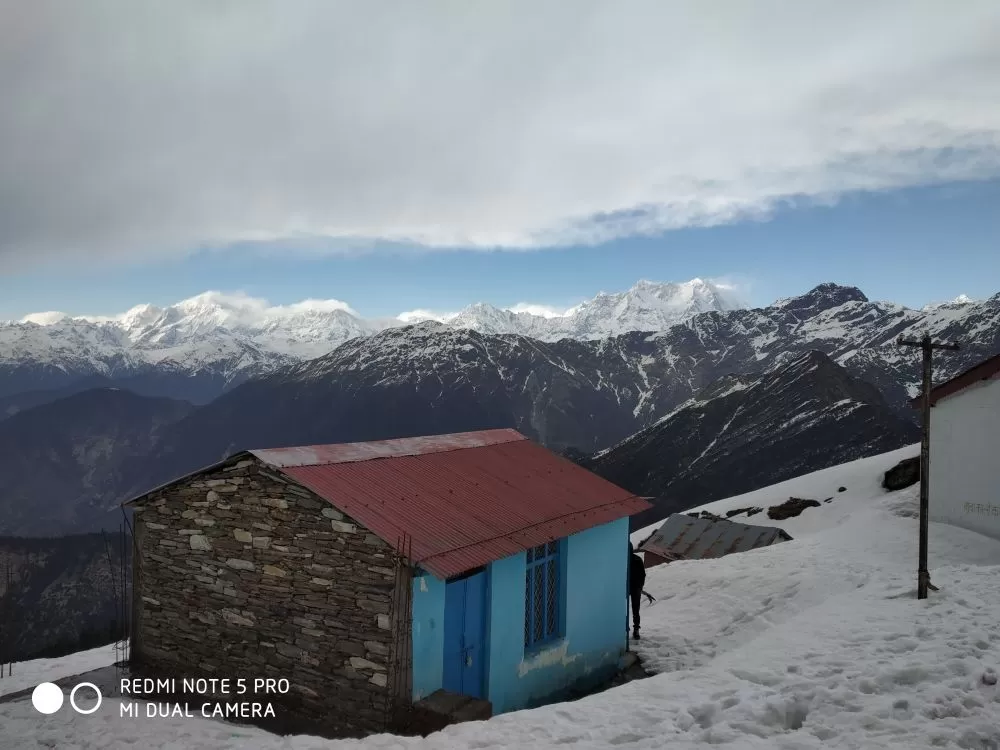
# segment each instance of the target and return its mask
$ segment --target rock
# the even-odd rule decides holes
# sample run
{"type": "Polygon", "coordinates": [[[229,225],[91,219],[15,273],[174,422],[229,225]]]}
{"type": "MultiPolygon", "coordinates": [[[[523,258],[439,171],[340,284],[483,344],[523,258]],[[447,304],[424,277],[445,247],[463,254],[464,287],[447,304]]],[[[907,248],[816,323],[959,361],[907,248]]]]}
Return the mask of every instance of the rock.
{"type": "Polygon", "coordinates": [[[252,543],[252,537],[251,533],[245,530],[241,529],[235,529],[233,533],[236,540],[243,543],[252,543]]]}
{"type": "Polygon", "coordinates": [[[264,575],[275,577],[286,577],[290,574],[285,570],[279,567],[271,565],[264,565],[262,570],[264,575]]]}
{"type": "Polygon", "coordinates": [[[378,614],[376,620],[376,624],[379,629],[388,630],[390,629],[390,622],[388,614],[378,614]]]}
{"type": "Polygon", "coordinates": [[[210,551],[212,548],[210,542],[206,536],[199,534],[194,534],[189,537],[189,543],[192,550],[210,551]]]}
{"type": "Polygon", "coordinates": [[[350,663],[351,667],[357,670],[365,669],[372,670],[383,670],[386,668],[379,664],[370,661],[362,657],[350,657],[350,663]]]}
{"type": "Polygon", "coordinates": [[[226,564],[231,568],[239,570],[248,570],[250,571],[255,570],[255,566],[253,562],[240,559],[231,558],[227,560],[226,564]]]}
{"type": "Polygon", "coordinates": [[[734,516],[745,513],[748,517],[756,514],[762,512],[762,508],[756,507],[746,507],[728,511],[726,514],[726,518],[731,518],[734,516]]]}
{"type": "Polygon", "coordinates": [[[293,645],[281,642],[275,643],[275,650],[281,655],[292,658],[299,658],[303,653],[302,649],[293,645]]]}
{"type": "Polygon", "coordinates": [[[790,497],[788,501],[779,505],[769,507],[767,513],[769,519],[776,520],[784,520],[790,518],[799,516],[806,508],[813,507],[819,507],[820,503],[815,500],[790,497]]]}
{"type": "Polygon", "coordinates": [[[993,671],[988,671],[983,674],[982,678],[982,682],[987,685],[996,685],[998,680],[997,676],[993,671]]]}
{"type": "Polygon", "coordinates": [[[324,517],[334,520],[344,520],[344,514],[334,508],[330,507],[324,507],[321,512],[324,517]]]}
{"type": "Polygon", "coordinates": [[[883,488],[889,491],[896,491],[914,485],[920,481],[920,458],[917,456],[902,460],[895,466],[887,471],[884,476],[882,484],[883,488]]]}
{"type": "Polygon", "coordinates": [[[387,675],[384,673],[376,673],[371,677],[370,682],[380,687],[385,687],[387,684],[387,675]]]}
{"type": "Polygon", "coordinates": [[[356,532],[357,528],[354,524],[336,520],[332,520],[331,522],[333,530],[345,533],[352,533],[356,532]]]}
{"type": "Polygon", "coordinates": [[[226,622],[236,625],[247,627],[252,627],[256,625],[254,621],[232,610],[223,610],[222,615],[226,622]]]}

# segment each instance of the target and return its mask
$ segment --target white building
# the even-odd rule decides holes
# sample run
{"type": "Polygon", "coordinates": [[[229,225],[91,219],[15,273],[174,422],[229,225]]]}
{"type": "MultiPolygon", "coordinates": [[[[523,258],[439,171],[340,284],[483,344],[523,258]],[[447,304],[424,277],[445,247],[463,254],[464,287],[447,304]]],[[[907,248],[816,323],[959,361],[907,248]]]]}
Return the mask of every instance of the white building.
{"type": "Polygon", "coordinates": [[[1000,354],[983,362],[950,380],[932,389],[929,504],[931,520],[945,522],[1000,539],[1000,354]]]}

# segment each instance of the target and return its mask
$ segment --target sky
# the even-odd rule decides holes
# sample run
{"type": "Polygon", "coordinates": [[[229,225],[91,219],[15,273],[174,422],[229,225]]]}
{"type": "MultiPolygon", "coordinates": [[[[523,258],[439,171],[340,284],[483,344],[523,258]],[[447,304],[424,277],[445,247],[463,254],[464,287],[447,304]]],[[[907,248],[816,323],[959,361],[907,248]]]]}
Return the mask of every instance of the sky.
{"type": "Polygon", "coordinates": [[[71,314],[112,315],[140,303],[166,305],[208,290],[248,294],[281,305],[305,299],[340,299],[368,318],[411,310],[454,311],[474,301],[564,309],[602,291],[622,291],[638,280],[677,281],[698,277],[734,283],[748,304],[765,304],[829,280],[859,286],[869,297],[918,306],[964,294],[980,298],[1000,292],[1000,3],[963,0],[961,13],[935,0],[760,2],[536,0],[489,3],[212,0],[59,2],[0,0],[0,164],[0,320],[53,309],[71,314]]]}

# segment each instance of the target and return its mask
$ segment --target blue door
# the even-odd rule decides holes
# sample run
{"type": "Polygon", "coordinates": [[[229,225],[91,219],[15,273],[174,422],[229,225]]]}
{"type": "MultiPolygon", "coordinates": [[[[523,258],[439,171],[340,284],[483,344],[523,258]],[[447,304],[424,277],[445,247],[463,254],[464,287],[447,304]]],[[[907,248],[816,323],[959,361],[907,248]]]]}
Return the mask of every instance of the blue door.
{"type": "Polygon", "coordinates": [[[445,601],[443,688],[447,691],[482,699],[486,697],[485,685],[487,652],[486,647],[487,574],[485,570],[446,584],[445,601]]]}

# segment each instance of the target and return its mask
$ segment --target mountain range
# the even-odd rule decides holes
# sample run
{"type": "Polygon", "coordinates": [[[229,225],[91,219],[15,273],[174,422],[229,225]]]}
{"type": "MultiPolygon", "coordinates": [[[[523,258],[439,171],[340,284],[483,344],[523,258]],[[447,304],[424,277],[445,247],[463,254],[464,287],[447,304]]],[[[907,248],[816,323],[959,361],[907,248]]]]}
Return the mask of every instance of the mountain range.
{"type": "MultiPolygon", "coordinates": [[[[857,288],[825,283],[802,295],[762,308],[704,312],[661,331],[627,333],[596,340],[562,339],[548,342],[518,334],[493,334],[436,322],[393,327],[350,339],[322,357],[288,365],[249,380],[199,408],[165,403],[115,411],[125,423],[107,427],[98,419],[73,419],[86,399],[124,401],[93,389],[24,411],[9,434],[32,434],[29,425],[43,422],[52,433],[19,446],[12,436],[9,457],[0,456],[0,473],[8,489],[6,497],[22,510],[0,508],[0,533],[65,533],[91,530],[101,515],[125,497],[246,448],[366,440],[511,426],[557,451],[584,457],[603,451],[652,426],[714,384],[783,370],[811,351],[821,352],[848,376],[874,388],[882,400],[876,421],[895,435],[897,419],[913,425],[916,415],[906,404],[917,391],[920,373],[919,356],[896,344],[896,337],[929,330],[937,336],[962,342],[962,350],[937,357],[936,378],[948,377],[1000,350],[1000,294],[982,302],[948,304],[918,311],[870,301],[857,288]],[[58,446],[75,423],[81,425],[71,444],[113,446],[97,460],[80,464],[68,459],[38,475],[38,459],[45,444],[58,446]],[[38,503],[87,509],[88,522],[65,507],[41,512],[28,510],[38,503]],[[53,500],[52,482],[63,488],[53,500]]],[[[641,486],[642,473],[621,480],[625,487],[641,486]]],[[[777,402],[771,409],[791,415],[796,405],[777,402]]],[[[860,436],[846,441],[855,448],[866,445],[860,436]]],[[[704,463],[702,475],[717,471],[704,463]]],[[[830,441],[844,438],[832,431],[830,441]]]]}
{"type": "MultiPolygon", "coordinates": [[[[434,319],[433,314],[419,311],[382,319],[363,319],[339,301],[307,301],[283,307],[270,307],[262,301],[244,296],[209,292],[164,308],[142,304],[117,317],[72,317],[59,313],[36,313],[17,321],[0,322],[0,399],[25,391],[63,390],[84,377],[104,377],[145,395],[172,396],[203,404],[238,383],[288,365],[327,354],[352,337],[369,336],[383,330],[434,319]]],[[[623,293],[601,294],[558,315],[506,310],[481,302],[456,313],[436,317],[446,326],[492,334],[513,333],[549,342],[563,338],[590,340],[635,330],[661,330],[705,311],[735,309],[741,305],[728,287],[699,279],[683,283],[658,283],[641,281],[623,293]]]]}

